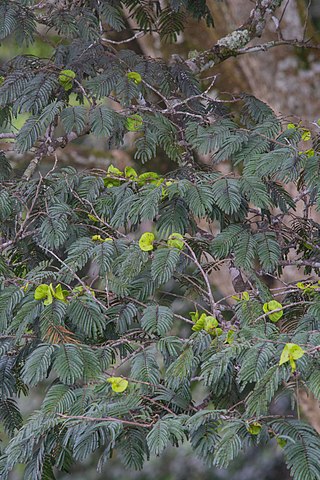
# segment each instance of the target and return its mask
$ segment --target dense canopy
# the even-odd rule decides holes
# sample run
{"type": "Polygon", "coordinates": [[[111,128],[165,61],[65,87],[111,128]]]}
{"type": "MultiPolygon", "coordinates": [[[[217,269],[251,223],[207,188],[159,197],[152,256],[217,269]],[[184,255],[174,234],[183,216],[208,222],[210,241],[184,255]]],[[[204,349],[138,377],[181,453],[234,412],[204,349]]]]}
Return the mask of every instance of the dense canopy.
{"type": "Polygon", "coordinates": [[[189,441],[196,455],[209,465],[224,468],[244,449],[271,441],[278,442],[294,480],[319,480],[320,435],[300,415],[299,392],[306,390],[320,399],[319,342],[320,338],[319,235],[320,179],[317,128],[278,115],[267,105],[250,94],[220,95],[215,91],[215,72],[209,69],[237,54],[254,38],[260,36],[268,19],[283,2],[257,0],[247,22],[205,52],[190,52],[188,60],[175,55],[167,60],[151,58],[131,48],[136,37],[158,34],[160,42],[175,42],[191,17],[213,28],[214,22],[205,1],[89,0],[45,2],[2,0],[0,7],[0,38],[4,45],[13,40],[23,45],[24,51],[1,66],[0,106],[1,140],[10,139],[17,155],[28,160],[24,173],[14,166],[11,156],[2,151],[0,159],[0,217],[1,221],[0,292],[0,418],[6,435],[0,463],[0,477],[5,480],[15,465],[25,463],[24,479],[54,479],[58,470],[66,471],[98,450],[98,469],[102,469],[115,452],[127,468],[141,469],[150,456],[189,441]],[[78,169],[58,164],[63,147],[90,136],[102,138],[107,151],[129,151],[131,158],[126,167],[107,161],[105,169],[78,169]],[[25,420],[19,410],[19,397],[29,395],[43,384],[41,406],[25,420]],[[221,267],[227,270],[234,294],[223,296],[221,267]],[[34,40],[43,43],[49,54],[30,55],[27,48],[34,40]],[[285,396],[290,397],[291,411],[277,413],[277,401],[285,396]],[[298,280],[287,282],[286,267],[299,266],[298,280]]]}

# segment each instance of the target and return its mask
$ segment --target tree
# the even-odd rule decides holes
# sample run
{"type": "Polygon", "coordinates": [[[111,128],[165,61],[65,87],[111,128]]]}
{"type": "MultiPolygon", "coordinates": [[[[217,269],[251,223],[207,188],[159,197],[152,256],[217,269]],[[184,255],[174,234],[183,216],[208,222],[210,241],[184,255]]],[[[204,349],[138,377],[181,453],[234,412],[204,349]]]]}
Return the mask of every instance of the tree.
{"type": "MultiPolygon", "coordinates": [[[[4,64],[0,92],[2,139],[13,139],[18,154],[32,153],[32,159],[20,177],[2,152],[0,204],[1,225],[0,291],[1,401],[0,419],[10,439],[0,460],[1,478],[6,479],[16,463],[26,463],[24,479],[53,479],[55,470],[65,470],[98,449],[101,453],[98,468],[102,468],[116,450],[126,467],[140,469],[151,454],[160,455],[168,445],[178,446],[189,439],[196,454],[210,465],[225,467],[245,448],[275,439],[281,447],[294,480],[318,480],[320,435],[300,417],[298,392],[305,389],[320,398],[319,349],[319,224],[314,210],[320,205],[318,135],[301,123],[280,118],[269,106],[249,94],[212,97],[215,76],[200,75],[232,56],[278,46],[284,39],[262,46],[248,46],[250,41],[260,36],[270,15],[276,15],[281,0],[257,0],[246,23],[217,42],[208,52],[191,52],[187,60],[175,56],[168,62],[144,57],[125,47],[138,37],[156,31],[162,41],[175,41],[189,15],[214,25],[205,0],[156,2],[131,0],[115,1],[100,0],[43,2],[5,0],[0,6],[0,39],[13,36],[28,45],[35,37],[49,42],[53,53],[48,59],[22,54],[4,64]],[[59,168],[59,151],[69,143],[88,134],[104,138],[110,149],[132,144],[138,168],[109,165],[108,170],[78,171],[71,167],[59,168]],[[39,410],[24,422],[16,400],[49,377],[50,383],[39,410]],[[219,267],[228,264],[235,291],[232,298],[221,298],[219,291],[219,267]],[[153,158],[177,164],[166,176],[145,170],[144,164],[153,158]],[[289,395],[295,414],[273,414],[278,395],[289,395]],[[286,267],[294,265],[305,270],[299,282],[287,283],[282,279],[286,267]],[[24,112],[29,116],[18,132],[12,130],[13,119],[24,112]],[[35,174],[45,156],[55,159],[51,170],[35,174]],[[184,301],[184,311],[177,310],[176,298],[184,301]],[[195,390],[202,401],[194,401],[195,390]]],[[[308,42],[289,41],[299,48],[315,47],[308,42]]]]}

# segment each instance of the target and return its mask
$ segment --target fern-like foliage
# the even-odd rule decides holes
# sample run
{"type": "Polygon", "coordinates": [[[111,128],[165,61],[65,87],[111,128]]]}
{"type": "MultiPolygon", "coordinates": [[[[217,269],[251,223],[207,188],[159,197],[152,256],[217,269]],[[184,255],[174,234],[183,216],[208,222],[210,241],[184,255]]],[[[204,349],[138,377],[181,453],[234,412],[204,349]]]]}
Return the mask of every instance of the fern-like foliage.
{"type": "MultiPolygon", "coordinates": [[[[141,469],[151,455],[162,455],[165,450],[188,441],[195,455],[211,467],[226,468],[240,453],[276,438],[294,480],[315,480],[319,479],[319,435],[300,418],[299,394],[303,389],[320,398],[319,356],[320,296],[317,280],[320,270],[320,224],[314,209],[320,205],[319,148],[317,137],[300,123],[288,124],[265,103],[248,94],[213,101],[207,77],[194,74],[201,54],[196,52],[187,60],[174,56],[168,61],[143,55],[135,40],[150,33],[162,42],[176,41],[191,18],[214,25],[206,0],[171,0],[165,1],[106,0],[43,2],[3,0],[0,6],[0,40],[9,44],[15,37],[22,46],[36,39],[42,46],[44,32],[49,36],[44,55],[21,54],[2,63],[0,83],[0,116],[1,138],[12,140],[14,149],[29,163],[24,173],[12,161],[15,152],[0,152],[0,422],[5,436],[0,457],[0,477],[7,480],[18,463],[24,465],[24,479],[53,479],[56,471],[72,471],[72,465],[97,460],[100,472],[114,454],[128,468],[141,469]],[[85,161],[80,171],[68,165],[61,168],[60,159],[83,148],[95,155],[92,141],[100,143],[106,151],[103,169],[89,169],[85,161]],[[37,391],[40,408],[28,418],[21,416],[19,396],[32,396],[37,391]],[[291,398],[291,411],[277,411],[279,397],[291,398]],[[300,268],[295,280],[289,279],[287,265],[300,268]],[[74,151],[68,144],[77,142],[74,151]]],[[[211,55],[222,53],[218,44],[211,55]]]]}

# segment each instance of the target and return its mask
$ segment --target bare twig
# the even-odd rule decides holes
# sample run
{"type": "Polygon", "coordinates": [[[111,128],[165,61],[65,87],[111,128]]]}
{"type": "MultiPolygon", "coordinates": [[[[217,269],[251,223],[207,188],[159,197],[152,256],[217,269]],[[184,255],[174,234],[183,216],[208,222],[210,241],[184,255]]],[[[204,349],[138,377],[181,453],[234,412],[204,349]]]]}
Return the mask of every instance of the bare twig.
{"type": "Polygon", "coordinates": [[[197,266],[203,277],[207,287],[207,292],[210,303],[210,306],[212,310],[212,313],[215,313],[220,310],[217,307],[217,305],[213,297],[211,287],[208,276],[205,271],[204,271],[193,250],[187,242],[185,242],[185,245],[189,251],[192,257],[194,262],[197,266]]]}
{"type": "Polygon", "coordinates": [[[100,417],[78,416],[71,416],[59,413],[58,412],[57,416],[64,419],[69,420],[80,420],[88,422],[117,422],[126,425],[136,426],[140,427],[149,428],[153,427],[154,421],[147,423],[131,421],[108,416],[104,417],[100,417]]]}
{"type": "Polygon", "coordinates": [[[313,0],[309,0],[308,4],[306,8],[306,15],[304,24],[303,33],[302,41],[304,41],[306,36],[307,26],[308,26],[309,14],[312,1],[313,0]]]}
{"type": "Polygon", "coordinates": [[[108,43],[116,45],[121,45],[127,43],[129,43],[145,35],[145,32],[142,32],[140,31],[131,37],[130,38],[119,41],[111,40],[112,39],[102,37],[100,42],[104,42],[108,44],[108,43]]]}

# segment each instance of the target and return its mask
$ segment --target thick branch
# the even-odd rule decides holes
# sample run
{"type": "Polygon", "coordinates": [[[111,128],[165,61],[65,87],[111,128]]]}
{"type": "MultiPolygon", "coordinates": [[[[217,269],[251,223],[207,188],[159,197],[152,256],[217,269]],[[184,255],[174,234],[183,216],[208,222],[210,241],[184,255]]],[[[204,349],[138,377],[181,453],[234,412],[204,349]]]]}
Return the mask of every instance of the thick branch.
{"type": "Polygon", "coordinates": [[[0,133],[0,139],[15,139],[17,135],[16,133],[0,133]]]}
{"type": "Polygon", "coordinates": [[[212,48],[191,59],[186,62],[190,68],[195,73],[199,73],[208,69],[220,63],[229,58],[238,54],[238,50],[244,48],[252,39],[261,37],[265,27],[267,20],[274,12],[282,4],[283,0],[257,0],[254,8],[253,8],[247,21],[240,27],[219,40],[212,48]]]}

